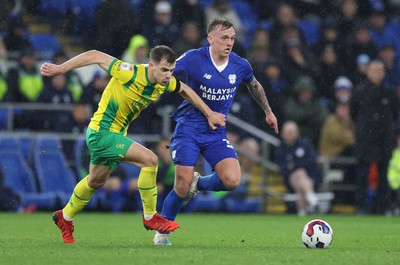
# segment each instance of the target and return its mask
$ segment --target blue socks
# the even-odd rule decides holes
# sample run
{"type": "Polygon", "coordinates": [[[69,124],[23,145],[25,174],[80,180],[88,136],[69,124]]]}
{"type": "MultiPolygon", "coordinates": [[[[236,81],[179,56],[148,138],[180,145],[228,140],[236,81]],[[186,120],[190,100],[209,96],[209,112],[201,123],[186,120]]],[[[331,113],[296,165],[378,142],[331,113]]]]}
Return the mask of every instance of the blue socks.
{"type": "MultiPolygon", "coordinates": [[[[162,214],[166,219],[171,220],[175,220],[175,219],[182,207],[183,202],[184,198],[179,197],[173,189],[167,196],[164,201],[162,209],[162,214]]],[[[198,181],[198,188],[201,192],[203,190],[218,191],[226,191],[228,190],[224,185],[215,172],[209,175],[200,177],[198,181]]]]}
{"type": "Polygon", "coordinates": [[[172,189],[165,199],[163,205],[162,212],[162,216],[169,220],[175,220],[176,217],[182,207],[183,202],[184,198],[179,197],[176,193],[174,189],[172,189]]]}
{"type": "Polygon", "coordinates": [[[203,190],[218,191],[226,191],[228,190],[215,172],[212,173],[212,174],[205,176],[200,177],[198,181],[198,190],[203,191],[203,190]]]}

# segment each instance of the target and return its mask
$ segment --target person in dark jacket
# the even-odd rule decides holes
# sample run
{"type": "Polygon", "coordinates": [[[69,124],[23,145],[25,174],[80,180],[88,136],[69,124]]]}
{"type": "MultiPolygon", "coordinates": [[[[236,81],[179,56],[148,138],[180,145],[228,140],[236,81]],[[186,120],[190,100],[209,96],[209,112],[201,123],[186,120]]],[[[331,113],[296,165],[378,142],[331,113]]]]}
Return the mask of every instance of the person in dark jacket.
{"type": "Polygon", "coordinates": [[[372,60],[368,66],[366,74],[366,80],[357,87],[351,101],[351,106],[352,116],[356,126],[356,139],[354,152],[358,161],[356,179],[357,188],[356,193],[356,203],[360,213],[384,213],[389,204],[389,193],[386,175],[391,152],[394,146],[395,140],[395,127],[396,121],[399,115],[399,100],[394,90],[383,83],[385,76],[385,69],[383,63],[377,60],[372,60]],[[376,191],[376,195],[370,206],[366,204],[368,185],[368,173],[370,168],[373,163],[377,163],[378,167],[379,175],[378,187],[376,191]]]}
{"type": "Polygon", "coordinates": [[[317,206],[318,200],[315,194],[315,190],[320,182],[320,172],[318,168],[316,158],[317,158],[316,151],[311,141],[305,138],[300,138],[299,129],[296,123],[292,121],[287,121],[282,126],[282,134],[281,132],[282,141],[281,145],[275,149],[274,158],[280,169],[281,174],[283,175],[286,186],[289,191],[297,194],[298,198],[296,202],[297,210],[297,214],[300,216],[304,216],[307,212],[313,212],[317,206]]]}

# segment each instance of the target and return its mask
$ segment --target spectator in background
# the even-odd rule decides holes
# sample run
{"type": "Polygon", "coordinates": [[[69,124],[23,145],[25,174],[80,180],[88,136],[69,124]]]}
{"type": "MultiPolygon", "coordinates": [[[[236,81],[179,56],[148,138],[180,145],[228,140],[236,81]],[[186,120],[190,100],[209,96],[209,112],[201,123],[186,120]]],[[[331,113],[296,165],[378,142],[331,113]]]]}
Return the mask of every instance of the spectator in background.
{"type": "MultiPolygon", "coordinates": [[[[339,12],[337,20],[338,22],[339,41],[341,44],[345,44],[351,39],[357,25],[362,21],[358,13],[359,7],[357,0],[343,0],[339,6],[339,12]]],[[[344,56],[343,59],[347,59],[344,56]]]]}
{"type": "Polygon", "coordinates": [[[165,0],[161,0],[155,4],[154,11],[150,20],[144,26],[143,30],[143,34],[147,39],[151,47],[158,45],[167,45],[172,47],[177,39],[179,38],[179,28],[177,24],[174,20],[172,11],[172,7],[171,3],[165,0]]]}
{"type": "Polygon", "coordinates": [[[90,109],[90,113],[92,113],[97,109],[101,96],[109,81],[109,75],[103,71],[96,71],[94,74],[92,79],[89,84],[85,87],[82,98],[81,102],[89,105],[90,109]]]}
{"type": "Polygon", "coordinates": [[[253,35],[250,52],[248,58],[248,60],[252,67],[256,77],[261,77],[263,74],[265,64],[270,57],[269,40],[269,31],[265,28],[260,27],[255,30],[253,35]]]}
{"type": "MultiPolygon", "coordinates": [[[[81,79],[77,73],[76,71],[70,71],[65,75],[67,79],[67,88],[71,93],[73,97],[73,102],[78,102],[81,98],[83,91],[83,86],[84,86],[81,79]]],[[[66,61],[68,60],[66,53],[62,50],[58,50],[60,51],[55,52],[52,59],[53,63],[57,64],[61,64],[66,61]]]]}
{"type": "MultiPolygon", "coordinates": [[[[120,58],[124,50],[128,45],[129,41],[129,37],[134,35],[137,30],[136,16],[134,15],[134,11],[131,4],[126,0],[106,0],[100,2],[95,11],[95,24],[96,34],[94,38],[94,48],[101,50],[115,57],[120,58]]],[[[93,40],[85,42],[88,43],[93,43],[93,40]]]]}
{"type": "Polygon", "coordinates": [[[339,76],[335,81],[334,86],[333,84],[334,97],[333,101],[330,106],[332,113],[335,109],[335,103],[339,102],[342,103],[349,103],[351,99],[352,95],[353,84],[352,83],[347,77],[343,76],[339,76]]]}
{"type": "MultiPolygon", "coordinates": [[[[17,65],[10,68],[7,74],[7,80],[8,90],[6,96],[5,101],[18,103],[35,102],[43,89],[44,85],[43,80],[36,65],[37,61],[36,55],[32,49],[28,49],[21,52],[17,65]]],[[[14,129],[32,129],[35,127],[34,114],[29,110],[19,112],[14,115],[14,129]]]]}
{"type": "Polygon", "coordinates": [[[7,59],[8,55],[7,54],[7,49],[2,36],[0,34],[0,62],[2,62],[7,59]]]}
{"type": "Polygon", "coordinates": [[[339,37],[339,33],[337,23],[334,17],[330,16],[329,16],[323,20],[320,30],[320,34],[316,44],[315,44],[313,48],[313,52],[316,57],[316,58],[320,57],[326,46],[329,46],[333,48],[336,54],[340,54],[341,49],[341,45],[338,38],[339,37]]]}
{"type": "Polygon", "coordinates": [[[229,197],[235,198],[240,200],[244,200],[248,198],[250,190],[251,189],[256,191],[257,189],[259,194],[262,194],[262,190],[260,190],[260,182],[257,183],[256,176],[260,173],[257,170],[257,166],[256,157],[260,155],[260,146],[257,140],[251,137],[247,137],[240,141],[239,146],[240,151],[244,154],[239,156],[239,160],[241,165],[241,182],[239,186],[228,194],[229,197]]]}
{"type": "Polygon", "coordinates": [[[8,87],[6,79],[1,71],[0,72],[0,102],[6,101],[6,96],[8,91],[8,87]]]}
{"type": "Polygon", "coordinates": [[[9,21],[6,34],[4,38],[4,43],[7,50],[14,59],[18,57],[18,53],[23,51],[27,49],[32,49],[32,45],[29,39],[25,33],[27,26],[21,17],[17,17],[9,21]]]}
{"type": "Polygon", "coordinates": [[[201,4],[199,0],[175,0],[173,7],[174,13],[173,15],[176,19],[178,25],[184,25],[189,22],[194,22],[198,28],[200,32],[200,36],[206,35],[206,28],[205,11],[201,4]]]}
{"type": "Polygon", "coordinates": [[[188,21],[190,22],[186,22],[183,26],[182,33],[179,39],[177,40],[172,48],[178,56],[182,55],[184,52],[188,50],[200,48],[202,40],[200,33],[200,29],[196,23],[192,21],[188,21]]]}
{"type": "Polygon", "coordinates": [[[128,48],[125,50],[122,56],[122,60],[129,62],[133,64],[144,64],[148,62],[150,49],[147,39],[142,35],[140,34],[135,34],[130,40],[128,48]]]}
{"type": "MultiPolygon", "coordinates": [[[[73,104],[73,98],[71,92],[67,88],[67,79],[66,75],[56,75],[50,79],[49,85],[43,89],[36,102],[43,103],[49,103],[62,105],[63,104],[73,104]]],[[[47,131],[54,131],[57,124],[59,128],[65,128],[64,126],[70,123],[70,112],[62,110],[58,111],[43,111],[37,112],[37,123],[35,129],[47,131]]]]}
{"type": "Polygon", "coordinates": [[[334,104],[334,91],[332,88],[336,79],[341,75],[345,74],[345,69],[342,64],[338,60],[338,55],[335,50],[334,46],[331,44],[327,44],[323,49],[320,55],[319,59],[320,75],[318,79],[318,90],[316,95],[321,98],[325,101],[326,105],[334,104]]]}
{"type": "Polygon", "coordinates": [[[342,60],[350,73],[354,73],[354,70],[357,69],[356,65],[358,56],[362,54],[366,54],[371,58],[375,58],[377,54],[377,48],[370,36],[370,32],[369,25],[363,22],[356,26],[354,31],[353,38],[345,47],[345,51],[344,56],[342,60]]]}
{"type": "Polygon", "coordinates": [[[236,40],[242,42],[245,38],[246,34],[246,30],[240,18],[237,13],[230,5],[228,0],[213,0],[211,5],[205,8],[206,25],[209,25],[214,19],[219,18],[225,18],[229,20],[235,27],[236,36],[236,40]]]}
{"type": "MultiPolygon", "coordinates": [[[[271,42],[271,49],[274,51],[279,52],[278,48],[279,44],[283,40],[282,36],[285,31],[290,28],[296,28],[298,32],[299,36],[296,37],[303,42],[305,42],[305,38],[303,33],[301,29],[297,25],[298,19],[293,8],[289,3],[281,2],[277,8],[270,30],[271,42]]],[[[282,54],[278,53],[275,55],[278,57],[282,54]]]]}
{"type": "Polygon", "coordinates": [[[356,179],[356,204],[360,213],[384,213],[387,209],[389,205],[388,186],[386,175],[391,152],[395,141],[395,124],[399,115],[399,100],[394,90],[383,83],[385,75],[384,65],[380,61],[372,60],[367,69],[367,80],[359,85],[353,94],[351,103],[352,117],[356,125],[356,140],[354,150],[355,157],[358,159],[356,179]],[[377,193],[372,205],[366,205],[367,184],[368,184],[367,176],[370,168],[373,163],[377,164],[379,173],[377,193]]]}
{"type": "Polygon", "coordinates": [[[396,55],[395,47],[392,45],[384,45],[379,49],[378,54],[378,58],[381,60],[385,67],[385,71],[386,73],[385,77],[384,82],[399,91],[400,87],[400,80],[399,76],[400,70],[400,65],[396,55]]]}
{"type": "Polygon", "coordinates": [[[311,77],[316,80],[320,73],[318,65],[312,54],[308,52],[308,51],[298,38],[289,38],[284,44],[284,53],[282,66],[285,77],[289,84],[293,84],[303,75],[307,75],[311,77]]]}
{"type": "Polygon", "coordinates": [[[397,46],[398,51],[400,47],[398,44],[399,32],[398,25],[397,25],[389,20],[385,13],[384,6],[378,9],[373,9],[369,17],[370,27],[370,32],[371,38],[378,48],[382,47],[384,45],[390,45],[397,46]]]}
{"type": "Polygon", "coordinates": [[[371,60],[370,58],[371,57],[366,54],[361,54],[357,56],[356,63],[356,67],[354,71],[348,72],[349,73],[354,84],[357,85],[363,82],[366,78],[366,72],[369,64],[371,60]]]}
{"type": "Polygon", "coordinates": [[[320,180],[320,173],[317,164],[317,158],[315,149],[313,145],[309,140],[301,138],[297,124],[292,121],[287,121],[282,125],[281,136],[282,140],[281,145],[276,148],[274,154],[274,161],[278,164],[281,173],[284,178],[285,184],[287,188],[290,192],[295,192],[298,197],[296,203],[298,216],[303,216],[307,213],[313,213],[316,209],[318,200],[315,194],[315,190],[320,180]]]}
{"type": "Polygon", "coordinates": [[[352,156],[353,154],[352,148],[355,142],[355,126],[351,118],[349,101],[338,101],[335,106],[334,113],[330,114],[325,121],[322,127],[321,131],[321,135],[319,145],[319,155],[331,158],[334,158],[340,156],[352,156]]]}
{"type": "MultiPolygon", "coordinates": [[[[271,59],[265,63],[262,74],[259,79],[261,84],[263,84],[267,97],[268,95],[270,105],[274,112],[278,120],[283,120],[284,117],[283,112],[284,99],[289,96],[288,91],[287,82],[283,75],[281,66],[277,60],[271,59]]],[[[258,111],[257,120],[261,121],[260,115],[263,114],[258,111]]],[[[258,123],[258,127],[263,128],[265,127],[264,123],[258,123]]]]}
{"type": "Polygon", "coordinates": [[[18,62],[17,66],[12,68],[8,71],[7,78],[9,89],[9,93],[8,95],[9,101],[18,102],[31,102],[35,101],[38,97],[42,90],[44,85],[43,80],[40,74],[36,64],[37,62],[37,58],[33,49],[26,49],[21,52],[18,62]]]}
{"type": "Polygon", "coordinates": [[[322,125],[329,112],[328,110],[314,95],[316,88],[314,81],[308,76],[300,76],[293,86],[293,90],[294,98],[288,98],[284,104],[284,116],[285,120],[295,121],[299,128],[301,137],[309,139],[313,142],[314,146],[318,145],[319,138],[322,125]]]}
{"type": "MultiPolygon", "coordinates": [[[[74,104],[71,112],[64,112],[63,115],[58,116],[59,118],[55,120],[53,125],[54,131],[59,132],[79,134],[86,133],[87,125],[90,121],[91,113],[88,105],[80,102],[74,104]]],[[[75,144],[75,140],[63,139],[62,142],[63,151],[67,159],[71,165],[75,164],[74,160],[76,155],[75,144]]],[[[88,174],[81,176],[82,179],[84,177],[88,174]]],[[[46,115],[46,113],[43,114],[46,115]]]]}

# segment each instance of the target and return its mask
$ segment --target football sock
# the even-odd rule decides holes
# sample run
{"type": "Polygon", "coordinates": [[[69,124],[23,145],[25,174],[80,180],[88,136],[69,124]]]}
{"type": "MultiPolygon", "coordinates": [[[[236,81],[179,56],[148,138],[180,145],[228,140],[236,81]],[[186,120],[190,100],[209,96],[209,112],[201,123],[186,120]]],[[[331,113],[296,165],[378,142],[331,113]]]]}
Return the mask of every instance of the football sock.
{"type": "Polygon", "coordinates": [[[88,176],[87,176],[81,180],[75,187],[73,193],[70,198],[69,202],[67,204],[63,209],[63,215],[70,219],[74,218],[76,214],[77,214],[85,207],[96,190],[92,188],[88,185],[88,176]]]}
{"type": "Polygon", "coordinates": [[[198,190],[203,191],[203,190],[218,191],[226,191],[228,190],[215,172],[209,175],[200,177],[197,184],[198,190]]]}
{"type": "Polygon", "coordinates": [[[138,187],[140,194],[143,207],[144,216],[148,218],[150,216],[150,218],[156,213],[157,195],[156,177],[158,169],[158,165],[153,167],[142,167],[138,179],[138,187]]]}
{"type": "Polygon", "coordinates": [[[184,199],[184,198],[179,197],[176,193],[174,189],[170,191],[170,192],[167,196],[164,201],[162,210],[162,214],[166,219],[171,220],[175,220],[176,217],[182,206],[184,199]]]}

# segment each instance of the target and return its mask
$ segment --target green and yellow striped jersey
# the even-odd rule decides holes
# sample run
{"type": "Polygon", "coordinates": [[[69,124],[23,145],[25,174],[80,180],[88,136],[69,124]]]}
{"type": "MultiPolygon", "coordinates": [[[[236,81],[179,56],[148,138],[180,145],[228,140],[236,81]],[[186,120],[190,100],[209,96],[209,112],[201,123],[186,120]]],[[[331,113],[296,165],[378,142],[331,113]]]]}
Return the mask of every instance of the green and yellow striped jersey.
{"type": "Polygon", "coordinates": [[[104,91],[100,100],[97,111],[94,114],[89,125],[90,128],[96,131],[108,131],[121,134],[126,135],[130,122],[137,118],[140,113],[144,109],[166,91],[173,92],[180,87],[174,76],[169,83],[165,86],[158,84],[152,84],[148,78],[148,64],[134,65],[115,59],[109,66],[108,71],[112,77],[104,91]]]}

